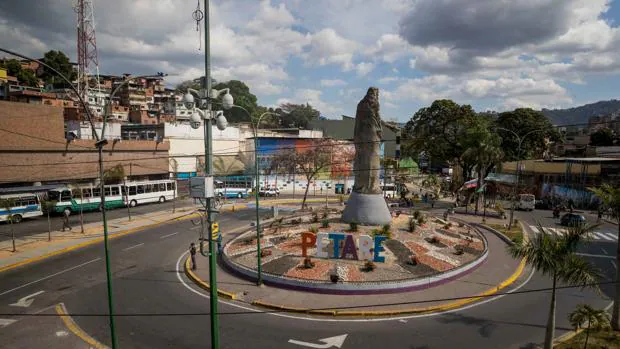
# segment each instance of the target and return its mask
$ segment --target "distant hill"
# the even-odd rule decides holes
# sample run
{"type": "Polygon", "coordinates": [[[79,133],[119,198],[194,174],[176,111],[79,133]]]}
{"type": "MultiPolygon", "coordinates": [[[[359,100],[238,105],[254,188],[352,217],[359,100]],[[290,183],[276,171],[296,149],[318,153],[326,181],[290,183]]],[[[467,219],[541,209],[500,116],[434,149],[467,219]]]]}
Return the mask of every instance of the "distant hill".
{"type": "Polygon", "coordinates": [[[578,124],[583,124],[588,122],[589,117],[601,115],[605,115],[620,111],[620,100],[601,101],[577,107],[566,109],[542,109],[542,113],[546,116],[551,119],[552,123],[557,125],[578,124]]]}

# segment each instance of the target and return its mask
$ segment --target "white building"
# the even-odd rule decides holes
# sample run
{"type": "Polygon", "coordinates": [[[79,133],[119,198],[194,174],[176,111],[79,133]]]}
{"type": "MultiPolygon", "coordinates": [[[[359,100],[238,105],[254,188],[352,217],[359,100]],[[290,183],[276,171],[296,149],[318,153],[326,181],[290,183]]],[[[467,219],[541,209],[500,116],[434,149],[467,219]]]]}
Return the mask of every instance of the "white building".
{"type": "MultiPolygon", "coordinates": [[[[67,136],[76,139],[94,139],[97,137],[94,137],[90,123],[87,121],[75,121],[69,120],[65,122],[66,132],[67,136]]],[[[121,139],[121,124],[108,122],[105,127],[104,138],[110,140],[117,139],[121,139]]],[[[103,122],[95,122],[94,125],[96,132],[100,137],[103,126],[103,122]]]]}

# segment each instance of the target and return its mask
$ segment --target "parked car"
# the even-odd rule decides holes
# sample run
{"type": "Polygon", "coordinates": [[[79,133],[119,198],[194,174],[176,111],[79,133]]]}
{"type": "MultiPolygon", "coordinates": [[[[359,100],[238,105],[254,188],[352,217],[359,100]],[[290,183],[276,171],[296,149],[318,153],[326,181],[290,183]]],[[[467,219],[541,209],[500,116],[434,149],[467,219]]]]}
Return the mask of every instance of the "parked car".
{"type": "Polygon", "coordinates": [[[564,215],[563,215],[560,220],[560,224],[564,226],[576,226],[582,224],[584,224],[586,221],[585,217],[582,215],[572,213],[568,213],[564,215]]]}
{"type": "Polygon", "coordinates": [[[280,195],[279,189],[275,188],[260,188],[259,192],[259,196],[272,197],[276,197],[280,195]]]}

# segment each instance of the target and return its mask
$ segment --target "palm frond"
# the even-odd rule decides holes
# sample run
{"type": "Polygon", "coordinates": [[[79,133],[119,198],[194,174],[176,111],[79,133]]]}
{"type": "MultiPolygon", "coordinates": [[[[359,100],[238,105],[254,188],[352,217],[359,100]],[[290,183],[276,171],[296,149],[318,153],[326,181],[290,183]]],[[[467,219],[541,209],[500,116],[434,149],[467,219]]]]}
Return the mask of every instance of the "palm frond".
{"type": "Polygon", "coordinates": [[[594,289],[598,292],[601,292],[597,284],[600,279],[601,279],[602,275],[601,271],[596,266],[580,256],[570,253],[565,256],[558,265],[558,269],[556,270],[558,278],[562,281],[568,284],[582,286],[582,288],[588,287],[594,289]]]}

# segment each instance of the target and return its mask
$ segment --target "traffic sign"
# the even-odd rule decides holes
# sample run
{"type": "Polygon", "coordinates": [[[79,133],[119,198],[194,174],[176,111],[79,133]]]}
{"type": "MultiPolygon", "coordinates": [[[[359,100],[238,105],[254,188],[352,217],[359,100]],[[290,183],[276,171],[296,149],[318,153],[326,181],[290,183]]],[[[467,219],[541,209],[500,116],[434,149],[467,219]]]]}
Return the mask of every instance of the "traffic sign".
{"type": "Polygon", "coordinates": [[[212,223],[211,227],[212,239],[216,240],[217,238],[218,240],[219,232],[219,223],[212,223]]]}

